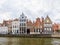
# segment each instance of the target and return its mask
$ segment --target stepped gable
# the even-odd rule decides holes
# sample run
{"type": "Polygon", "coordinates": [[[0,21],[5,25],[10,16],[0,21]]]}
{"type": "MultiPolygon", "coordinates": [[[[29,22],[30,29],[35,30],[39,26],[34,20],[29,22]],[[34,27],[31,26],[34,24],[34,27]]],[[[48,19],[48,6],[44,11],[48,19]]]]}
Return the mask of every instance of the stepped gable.
{"type": "Polygon", "coordinates": [[[42,21],[41,23],[39,16],[37,19],[36,17],[36,22],[34,22],[34,27],[36,28],[40,28],[42,21]]]}

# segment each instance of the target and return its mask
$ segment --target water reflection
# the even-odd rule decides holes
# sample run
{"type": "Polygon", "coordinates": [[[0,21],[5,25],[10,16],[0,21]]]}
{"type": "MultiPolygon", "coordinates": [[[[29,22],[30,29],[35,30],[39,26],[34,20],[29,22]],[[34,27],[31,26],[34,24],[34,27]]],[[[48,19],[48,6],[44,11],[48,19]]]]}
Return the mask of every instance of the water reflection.
{"type": "MultiPolygon", "coordinates": [[[[51,38],[12,38],[4,37],[0,37],[0,45],[56,45],[54,43],[55,39],[51,38]]],[[[59,43],[59,45],[60,45],[60,44],[59,43]]]]}
{"type": "Polygon", "coordinates": [[[58,39],[54,38],[52,42],[53,45],[60,45],[60,39],[58,39]]]}

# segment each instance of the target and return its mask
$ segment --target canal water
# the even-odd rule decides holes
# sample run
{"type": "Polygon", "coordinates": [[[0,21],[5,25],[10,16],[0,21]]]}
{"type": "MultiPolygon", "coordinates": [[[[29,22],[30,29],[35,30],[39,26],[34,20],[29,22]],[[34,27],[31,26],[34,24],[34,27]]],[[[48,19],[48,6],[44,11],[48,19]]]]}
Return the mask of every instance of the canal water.
{"type": "Polygon", "coordinates": [[[0,37],[0,45],[60,45],[60,39],[58,38],[23,38],[15,37],[17,38],[13,37],[14,38],[10,37],[11,38],[7,37],[0,37]]]}

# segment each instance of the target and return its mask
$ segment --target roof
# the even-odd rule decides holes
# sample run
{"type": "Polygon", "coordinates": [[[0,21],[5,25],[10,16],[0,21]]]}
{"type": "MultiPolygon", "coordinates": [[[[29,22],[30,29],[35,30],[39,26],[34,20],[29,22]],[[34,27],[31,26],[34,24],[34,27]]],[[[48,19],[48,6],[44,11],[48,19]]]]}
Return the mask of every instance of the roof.
{"type": "Polygon", "coordinates": [[[48,15],[47,16],[44,21],[44,23],[47,23],[45,24],[50,23],[48,24],[52,23],[52,22],[48,15]]]}

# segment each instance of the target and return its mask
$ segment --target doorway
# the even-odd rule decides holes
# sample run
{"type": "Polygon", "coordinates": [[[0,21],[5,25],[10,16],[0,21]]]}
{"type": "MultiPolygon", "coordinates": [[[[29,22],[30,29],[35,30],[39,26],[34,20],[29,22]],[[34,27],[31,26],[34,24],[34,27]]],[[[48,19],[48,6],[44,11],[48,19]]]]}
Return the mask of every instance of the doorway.
{"type": "Polygon", "coordinates": [[[27,34],[30,34],[30,29],[27,29],[27,34]]]}

